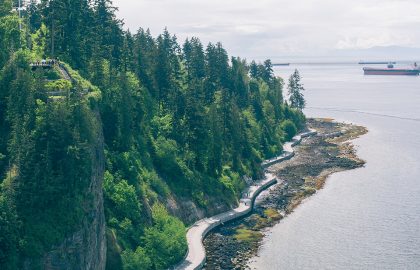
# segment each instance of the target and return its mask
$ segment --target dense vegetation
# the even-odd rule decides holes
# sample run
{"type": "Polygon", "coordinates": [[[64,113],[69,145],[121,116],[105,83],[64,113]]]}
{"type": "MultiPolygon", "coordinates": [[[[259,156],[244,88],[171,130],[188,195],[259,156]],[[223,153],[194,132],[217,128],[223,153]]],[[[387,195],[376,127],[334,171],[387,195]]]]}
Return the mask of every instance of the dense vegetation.
{"type": "Polygon", "coordinates": [[[0,177],[0,269],[17,269],[25,258],[36,258],[77,229],[88,197],[85,193],[90,180],[92,150],[100,139],[96,137],[97,130],[103,130],[105,146],[106,170],[103,184],[108,244],[107,269],[164,269],[180,260],[186,252],[185,227],[183,222],[172,214],[169,202],[189,200],[206,211],[215,204],[229,206],[235,205],[245,184],[244,176],[259,178],[262,174],[260,163],[263,159],[272,157],[282,152],[282,143],[291,138],[305,124],[300,102],[295,110],[283,102],[283,80],[274,76],[270,60],[259,64],[234,57],[230,59],[220,43],[203,46],[199,39],[192,38],[179,45],[176,38],[166,30],[155,39],[148,30],[139,29],[134,35],[124,30],[109,0],[52,0],[32,1],[23,14],[23,30],[19,31],[19,17],[12,11],[12,2],[7,0],[0,4],[0,177]],[[53,71],[30,71],[29,62],[46,57],[57,57],[66,63],[73,80],[70,84],[53,71]],[[57,89],[72,92],[64,98],[50,98],[48,92],[57,89]],[[81,94],[87,87],[90,95],[81,94]],[[94,116],[97,111],[102,119],[94,116]]]}

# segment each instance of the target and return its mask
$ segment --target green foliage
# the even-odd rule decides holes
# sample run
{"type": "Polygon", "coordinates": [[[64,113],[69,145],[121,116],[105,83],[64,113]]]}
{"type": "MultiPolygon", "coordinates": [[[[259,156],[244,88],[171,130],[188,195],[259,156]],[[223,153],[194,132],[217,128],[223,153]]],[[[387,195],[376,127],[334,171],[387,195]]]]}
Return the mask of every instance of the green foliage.
{"type": "Polygon", "coordinates": [[[186,229],[183,223],[178,219],[169,215],[164,206],[157,203],[152,208],[153,226],[146,229],[144,239],[146,253],[150,259],[155,269],[165,269],[179,261],[184,255],[187,249],[187,245],[185,233],[186,229]]]}
{"type": "Polygon", "coordinates": [[[158,194],[164,198],[170,195],[171,191],[167,184],[158,176],[156,172],[144,170],[143,172],[142,170],[141,176],[144,182],[148,183],[153,190],[158,194]]]}
{"type": "Polygon", "coordinates": [[[261,232],[247,229],[240,228],[242,229],[237,229],[234,236],[237,241],[242,242],[256,242],[260,240],[263,236],[261,232]]]}
{"type": "Polygon", "coordinates": [[[166,269],[180,260],[184,255],[187,249],[186,237],[185,235],[186,229],[183,223],[178,219],[169,215],[163,204],[157,203],[152,206],[152,219],[153,225],[145,230],[144,236],[142,238],[145,247],[137,246],[134,251],[128,248],[122,252],[123,269],[166,269]]]}
{"type": "Polygon", "coordinates": [[[300,81],[301,79],[298,70],[294,70],[296,71],[290,76],[289,81],[288,87],[289,93],[290,106],[293,108],[299,109],[301,112],[305,107],[306,103],[303,94],[304,88],[300,81]]]}
{"type": "Polygon", "coordinates": [[[20,45],[19,19],[16,15],[8,15],[0,18],[0,69],[2,68],[9,58],[13,52],[18,50],[20,45]]]}
{"type": "Polygon", "coordinates": [[[72,69],[69,65],[65,63],[61,63],[69,74],[72,79],[73,80],[74,80],[79,87],[90,92],[96,92],[100,93],[100,92],[99,88],[91,84],[91,82],[82,77],[76,70],[72,69]]]}
{"type": "Polygon", "coordinates": [[[61,75],[55,68],[53,69],[48,69],[43,71],[43,75],[47,80],[52,81],[61,79],[61,75]]]}
{"type": "Polygon", "coordinates": [[[46,57],[47,48],[48,34],[48,29],[45,24],[41,24],[41,27],[31,36],[32,42],[32,50],[35,56],[39,59],[45,59],[46,57]]]}
{"type": "Polygon", "coordinates": [[[67,81],[69,80],[60,79],[58,80],[50,81],[45,84],[45,90],[49,92],[56,91],[65,91],[65,92],[70,90],[72,86],[71,82],[67,81]]]}
{"type": "Polygon", "coordinates": [[[134,186],[128,184],[126,180],[122,180],[116,181],[114,177],[107,171],[104,177],[104,195],[106,200],[109,200],[110,206],[109,206],[114,212],[119,214],[121,219],[126,218],[130,219],[130,220],[139,222],[141,215],[141,206],[135,190],[134,186]]]}
{"type": "Polygon", "coordinates": [[[2,226],[1,234],[8,232],[9,247],[7,253],[8,260],[2,267],[20,268],[24,258],[30,257],[37,258],[54,245],[59,243],[69,234],[79,229],[92,204],[88,190],[91,180],[93,161],[92,153],[98,138],[93,135],[97,133],[97,119],[83,100],[77,99],[49,102],[44,91],[55,89],[69,89],[69,82],[60,80],[49,83],[48,87],[44,86],[43,78],[29,70],[30,53],[26,51],[19,51],[2,71],[0,81],[1,99],[8,101],[1,104],[0,120],[2,124],[1,136],[7,139],[0,141],[0,145],[8,166],[7,170],[2,169],[2,179],[4,170],[7,174],[7,180],[3,182],[4,187],[0,195],[9,204],[11,212],[4,217],[5,222],[16,225],[14,231],[2,226]],[[16,241],[18,245],[12,246],[10,241],[16,241]]]}
{"type": "Polygon", "coordinates": [[[93,167],[100,168],[104,164],[95,164],[99,153],[105,152],[106,160],[103,186],[109,250],[108,269],[164,269],[180,260],[186,253],[185,226],[180,220],[170,215],[163,205],[173,206],[180,200],[190,200],[206,211],[216,203],[234,207],[245,185],[243,175],[256,179],[262,176],[261,161],[281,153],[283,143],[304,127],[305,118],[301,111],[304,105],[298,73],[289,82],[289,89],[299,90],[292,93],[291,108],[283,100],[284,81],[274,75],[271,61],[248,63],[240,58],[230,58],[221,43],[203,45],[198,38],[192,38],[179,45],[177,38],[166,30],[155,39],[148,30],[139,29],[135,35],[124,30],[109,0],[86,1],[46,0],[31,3],[27,11],[23,35],[18,31],[18,17],[10,13],[10,1],[0,3],[0,154],[0,178],[3,186],[0,192],[0,250],[0,268],[19,269],[17,264],[27,257],[38,258],[46,251],[79,228],[82,220],[88,216],[92,197],[88,193],[93,167]],[[41,58],[59,57],[62,66],[72,78],[69,82],[56,69],[31,71],[29,62],[41,58]],[[48,95],[58,91],[69,93],[57,99],[48,95]],[[21,35],[26,37],[22,43],[21,35]]]}
{"type": "Polygon", "coordinates": [[[128,250],[123,251],[122,255],[123,265],[123,269],[126,270],[151,269],[152,265],[152,262],[143,248],[139,247],[134,251],[128,250]]]}
{"type": "Polygon", "coordinates": [[[241,192],[244,188],[245,187],[243,182],[240,178],[240,175],[237,173],[232,171],[230,167],[226,166],[223,169],[223,173],[220,178],[219,180],[222,184],[226,190],[226,196],[230,196],[232,198],[238,198],[241,192]]]}
{"type": "Polygon", "coordinates": [[[9,14],[12,9],[12,1],[10,0],[3,0],[1,4],[0,2],[0,17],[7,16],[5,15],[9,14]]]}
{"type": "Polygon", "coordinates": [[[286,135],[286,140],[289,141],[297,134],[297,129],[295,124],[290,120],[284,120],[286,121],[282,122],[281,127],[285,133],[286,135]]]}
{"type": "Polygon", "coordinates": [[[18,252],[19,228],[18,218],[13,200],[6,194],[0,194],[0,246],[2,247],[0,250],[0,265],[2,269],[17,269],[18,261],[18,252]]]}

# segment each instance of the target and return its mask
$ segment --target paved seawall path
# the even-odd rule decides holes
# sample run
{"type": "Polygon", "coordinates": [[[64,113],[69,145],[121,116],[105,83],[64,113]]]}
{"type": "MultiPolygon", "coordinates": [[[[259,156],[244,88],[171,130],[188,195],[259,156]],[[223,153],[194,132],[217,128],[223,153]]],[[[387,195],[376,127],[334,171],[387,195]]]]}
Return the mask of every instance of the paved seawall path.
{"type": "Polygon", "coordinates": [[[244,195],[240,202],[238,207],[232,210],[217,215],[212,217],[202,219],[193,224],[188,230],[187,235],[188,252],[183,261],[172,269],[179,270],[195,270],[200,269],[205,265],[206,255],[203,240],[207,234],[218,226],[246,215],[252,211],[256,199],[261,192],[273,185],[277,183],[277,179],[275,175],[267,169],[267,168],[276,163],[292,158],[295,155],[293,147],[301,142],[303,138],[317,134],[315,130],[311,130],[293,137],[292,141],[288,142],[283,145],[283,154],[272,159],[267,160],[262,163],[262,166],[265,170],[265,178],[256,182],[245,190],[243,193],[244,195]]]}

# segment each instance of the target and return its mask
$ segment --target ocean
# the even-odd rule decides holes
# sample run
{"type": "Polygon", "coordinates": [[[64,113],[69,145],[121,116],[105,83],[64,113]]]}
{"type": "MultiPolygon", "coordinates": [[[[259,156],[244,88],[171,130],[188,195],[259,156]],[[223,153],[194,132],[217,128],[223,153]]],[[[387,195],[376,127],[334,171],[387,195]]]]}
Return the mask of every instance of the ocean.
{"type": "Polygon", "coordinates": [[[308,117],[327,117],[368,127],[369,133],[354,141],[359,156],[367,162],[364,168],[333,174],[328,180],[324,188],[308,199],[292,213],[272,228],[268,229],[257,257],[252,259],[250,265],[252,269],[272,270],[289,269],[420,269],[420,77],[396,76],[363,76],[362,65],[352,64],[333,64],[301,64],[275,68],[275,74],[287,79],[295,68],[299,70],[304,84],[307,107],[305,112],[308,117]]]}

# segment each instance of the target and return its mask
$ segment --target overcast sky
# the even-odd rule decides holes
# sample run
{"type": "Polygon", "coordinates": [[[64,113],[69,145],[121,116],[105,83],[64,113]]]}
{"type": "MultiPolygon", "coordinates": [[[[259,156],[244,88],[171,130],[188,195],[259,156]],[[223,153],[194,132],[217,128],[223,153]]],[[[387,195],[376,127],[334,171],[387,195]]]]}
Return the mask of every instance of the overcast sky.
{"type": "Polygon", "coordinates": [[[187,37],[198,36],[204,43],[221,41],[230,54],[257,59],[268,57],[302,55],[322,55],[331,50],[344,49],[362,49],[378,46],[393,46],[420,47],[420,0],[251,0],[114,0],[114,5],[119,7],[119,16],[124,19],[127,28],[134,32],[140,27],[151,29],[153,35],[159,34],[165,26],[182,41],[187,37]]]}

